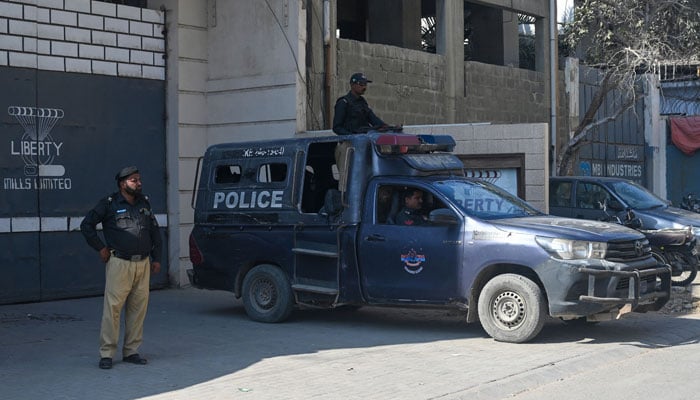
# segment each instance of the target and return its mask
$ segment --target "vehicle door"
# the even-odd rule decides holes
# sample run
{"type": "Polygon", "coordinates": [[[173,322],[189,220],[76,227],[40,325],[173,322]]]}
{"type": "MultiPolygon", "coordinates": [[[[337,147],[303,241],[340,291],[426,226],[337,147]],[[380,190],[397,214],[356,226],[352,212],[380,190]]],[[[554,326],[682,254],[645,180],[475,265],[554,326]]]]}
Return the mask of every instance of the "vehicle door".
{"type": "Polygon", "coordinates": [[[610,201],[612,197],[608,190],[601,184],[590,182],[584,182],[578,181],[575,190],[575,206],[573,210],[572,216],[576,218],[592,220],[605,220],[609,219],[611,214],[606,213],[603,208],[603,205],[610,201]]]}
{"type": "Polygon", "coordinates": [[[549,214],[564,217],[571,217],[573,212],[573,202],[574,196],[572,196],[573,192],[573,182],[566,180],[551,180],[549,187],[549,214]]]}
{"type": "Polygon", "coordinates": [[[462,223],[454,209],[449,208],[444,199],[427,185],[395,181],[375,181],[368,186],[358,242],[358,258],[364,295],[372,303],[443,303],[455,298],[458,294],[459,273],[461,265],[463,236],[462,223]],[[414,223],[399,225],[398,213],[404,212],[404,194],[413,189],[420,189],[425,215],[434,209],[454,213],[456,222],[424,223],[416,219],[414,223]]]}

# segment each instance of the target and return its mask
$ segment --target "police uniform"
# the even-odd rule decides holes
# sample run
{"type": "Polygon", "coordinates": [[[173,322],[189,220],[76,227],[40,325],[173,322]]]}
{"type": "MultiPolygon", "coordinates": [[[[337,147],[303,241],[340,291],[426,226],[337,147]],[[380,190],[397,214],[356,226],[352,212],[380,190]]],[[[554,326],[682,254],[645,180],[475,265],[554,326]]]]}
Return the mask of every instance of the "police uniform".
{"type": "MultiPolygon", "coordinates": [[[[145,360],[138,357],[138,349],[142,342],[144,321],[148,302],[151,261],[161,263],[162,243],[158,225],[147,197],[142,195],[136,195],[134,204],[130,204],[119,191],[102,199],[89,211],[81,224],[81,230],[88,244],[98,251],[106,247],[110,250],[111,255],[106,265],[106,280],[100,338],[100,354],[102,358],[109,358],[110,365],[118,344],[121,309],[125,306],[125,334],[122,354],[125,360],[139,364],[145,364],[145,360]],[[98,236],[96,226],[101,222],[106,245],[98,236]]],[[[135,167],[126,167],[116,175],[117,182],[139,171],[135,167]]]]}
{"type": "Polygon", "coordinates": [[[334,110],[333,131],[339,135],[346,135],[362,133],[366,133],[371,130],[379,128],[386,125],[370,108],[367,102],[363,96],[356,96],[349,92],[344,96],[339,98],[336,102],[334,110]]]}
{"type": "Polygon", "coordinates": [[[411,226],[416,225],[426,225],[428,222],[420,212],[420,210],[415,210],[407,207],[403,207],[399,212],[396,217],[396,225],[407,225],[411,226]]]}

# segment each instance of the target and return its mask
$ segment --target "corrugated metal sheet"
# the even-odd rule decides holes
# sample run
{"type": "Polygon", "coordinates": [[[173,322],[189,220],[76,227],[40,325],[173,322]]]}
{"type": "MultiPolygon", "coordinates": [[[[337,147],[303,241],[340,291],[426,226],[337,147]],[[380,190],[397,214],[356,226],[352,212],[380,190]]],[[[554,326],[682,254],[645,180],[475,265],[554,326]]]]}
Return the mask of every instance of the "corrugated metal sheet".
{"type": "MultiPolygon", "coordinates": [[[[582,147],[575,164],[575,174],[581,175],[604,176],[620,177],[633,180],[642,184],[646,184],[645,158],[646,148],[644,136],[644,124],[643,117],[644,103],[641,95],[632,109],[628,110],[614,120],[600,125],[594,128],[591,133],[591,144],[582,147]]],[[[599,83],[602,79],[603,75],[601,71],[581,66],[580,81],[580,115],[583,116],[599,88],[599,83]]],[[[595,116],[598,121],[614,115],[620,109],[620,91],[613,91],[607,97],[595,116]]]]}

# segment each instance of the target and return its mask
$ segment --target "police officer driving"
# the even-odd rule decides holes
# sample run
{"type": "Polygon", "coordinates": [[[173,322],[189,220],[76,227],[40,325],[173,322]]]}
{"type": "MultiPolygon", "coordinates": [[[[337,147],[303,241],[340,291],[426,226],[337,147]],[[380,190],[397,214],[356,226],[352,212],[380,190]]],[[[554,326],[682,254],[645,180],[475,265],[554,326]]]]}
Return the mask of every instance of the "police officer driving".
{"type": "Polygon", "coordinates": [[[146,196],[142,194],[142,183],[138,168],[131,166],[119,171],[115,177],[119,191],[100,200],[96,206],[88,212],[81,225],[81,230],[88,244],[98,252],[102,261],[106,263],[106,279],[100,337],[100,357],[99,368],[110,369],[118,346],[121,310],[125,307],[125,333],[122,353],[124,362],[142,365],[147,364],[147,360],[139,355],[138,350],[143,340],[143,324],[148,306],[150,273],[159,273],[162,248],[162,242],[157,221],[146,196]],[[96,226],[101,222],[106,245],[98,236],[96,226]]]}

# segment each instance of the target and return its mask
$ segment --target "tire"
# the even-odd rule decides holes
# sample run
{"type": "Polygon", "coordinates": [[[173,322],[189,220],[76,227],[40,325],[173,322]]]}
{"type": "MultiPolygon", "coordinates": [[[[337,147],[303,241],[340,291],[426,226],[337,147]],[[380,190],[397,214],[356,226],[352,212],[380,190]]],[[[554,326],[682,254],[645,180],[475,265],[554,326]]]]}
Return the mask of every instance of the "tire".
{"type": "Polygon", "coordinates": [[[652,257],[660,264],[668,264],[668,261],[664,255],[662,250],[654,248],[652,248],[652,257]]]}
{"type": "Polygon", "coordinates": [[[669,263],[673,267],[677,266],[682,267],[683,271],[680,275],[674,276],[672,273],[671,282],[672,286],[687,286],[691,284],[697,276],[698,270],[697,262],[698,263],[697,257],[685,254],[681,252],[671,251],[666,253],[665,256],[669,263]]]}
{"type": "Polygon", "coordinates": [[[248,272],[243,281],[242,294],[242,298],[245,310],[248,316],[254,321],[270,323],[274,323],[283,321],[289,317],[294,305],[294,299],[290,283],[285,273],[277,267],[270,265],[258,265],[248,272]]]}
{"type": "Polygon", "coordinates": [[[486,283],[479,296],[478,305],[478,314],[483,328],[491,337],[498,341],[514,343],[522,343],[532,340],[541,331],[547,316],[545,300],[541,289],[531,280],[523,276],[514,274],[504,274],[495,277],[486,283]]]}

